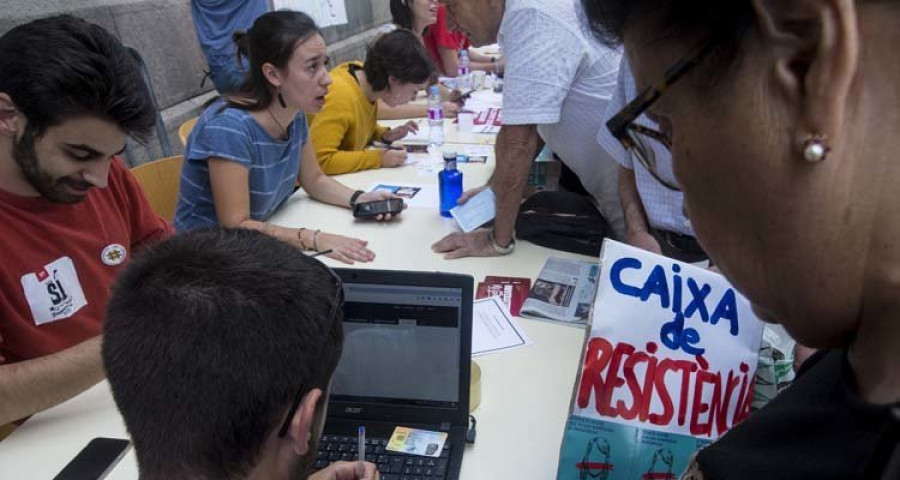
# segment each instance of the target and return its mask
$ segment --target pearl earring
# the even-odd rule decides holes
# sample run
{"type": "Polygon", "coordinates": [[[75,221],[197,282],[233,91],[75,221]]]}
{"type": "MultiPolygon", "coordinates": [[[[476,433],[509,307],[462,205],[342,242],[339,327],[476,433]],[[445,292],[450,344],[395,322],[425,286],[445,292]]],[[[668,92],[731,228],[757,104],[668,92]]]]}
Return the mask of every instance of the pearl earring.
{"type": "Polygon", "coordinates": [[[828,154],[831,150],[827,143],[827,137],[824,135],[817,134],[808,136],[803,145],[804,159],[811,163],[818,163],[823,161],[827,158],[828,154]]]}

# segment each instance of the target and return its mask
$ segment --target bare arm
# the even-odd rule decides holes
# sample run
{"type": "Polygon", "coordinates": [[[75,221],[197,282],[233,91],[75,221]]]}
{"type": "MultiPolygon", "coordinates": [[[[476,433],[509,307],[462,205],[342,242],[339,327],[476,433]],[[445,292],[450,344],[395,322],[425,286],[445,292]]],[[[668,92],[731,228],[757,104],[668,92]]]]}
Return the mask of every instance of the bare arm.
{"type": "Polygon", "coordinates": [[[661,248],[650,232],[649,222],[638,191],[634,171],[623,167],[619,165],[618,190],[625,220],[626,234],[625,240],[629,244],[652,252],[661,254],[661,248]]]}
{"type": "Polygon", "coordinates": [[[496,167],[490,184],[496,195],[497,213],[494,226],[495,238],[502,245],[506,245],[512,241],[516,217],[521,203],[525,183],[534,159],[539,152],[541,141],[536,125],[504,125],[498,135],[495,149],[496,157],[496,167]]]}
{"type": "Polygon", "coordinates": [[[481,53],[475,49],[469,48],[468,53],[471,60],[475,62],[488,63],[493,63],[492,59],[493,57],[494,61],[499,60],[500,56],[498,55],[486,55],[481,53]]]}
{"type": "Polygon", "coordinates": [[[215,207],[219,224],[227,228],[246,228],[260,231],[286,242],[301,248],[301,232],[307,237],[302,239],[304,245],[312,246],[312,232],[308,231],[302,232],[298,229],[276,226],[251,219],[250,208],[249,170],[240,164],[230,161],[211,157],[208,161],[210,179],[215,207]]]}
{"type": "MultiPolygon", "coordinates": [[[[249,171],[242,165],[222,159],[210,158],[208,162],[212,189],[218,219],[221,226],[232,228],[244,228],[258,230],[300,248],[314,248],[321,251],[332,250],[328,257],[351,264],[355,261],[367,262],[374,259],[374,254],[366,247],[367,241],[322,232],[318,234],[315,229],[283,227],[252,219],[250,215],[249,171]]],[[[309,191],[303,172],[313,168],[309,165],[310,159],[319,175],[325,178],[316,181],[317,185],[326,185],[323,195],[329,202],[348,207],[352,191],[322,173],[310,142],[304,146],[302,153],[300,183],[309,191]],[[329,183],[336,185],[328,188],[329,183]]]]}
{"type": "Polygon", "coordinates": [[[100,350],[102,337],[98,336],[52,355],[7,365],[0,366],[0,425],[29,416],[57,405],[92,387],[104,378],[100,350]]]}
{"type": "MultiPolygon", "coordinates": [[[[497,165],[490,183],[496,197],[496,216],[493,229],[496,242],[504,246],[512,241],[515,222],[521,201],[525,182],[533,161],[540,149],[542,143],[536,125],[513,126],[506,125],[501,128],[495,149],[497,160],[497,165]]],[[[494,256],[498,255],[489,242],[490,230],[483,228],[467,233],[452,233],[431,246],[433,251],[444,254],[444,258],[451,259],[476,256],[494,256]]]]}
{"type": "Polygon", "coordinates": [[[317,160],[315,151],[312,142],[308,142],[302,147],[299,180],[300,184],[312,198],[322,202],[346,208],[350,207],[350,197],[355,192],[325,173],[317,160]]]}
{"type": "Polygon", "coordinates": [[[458,51],[454,49],[440,47],[439,52],[444,68],[443,74],[448,77],[456,77],[458,74],[458,51]]]}

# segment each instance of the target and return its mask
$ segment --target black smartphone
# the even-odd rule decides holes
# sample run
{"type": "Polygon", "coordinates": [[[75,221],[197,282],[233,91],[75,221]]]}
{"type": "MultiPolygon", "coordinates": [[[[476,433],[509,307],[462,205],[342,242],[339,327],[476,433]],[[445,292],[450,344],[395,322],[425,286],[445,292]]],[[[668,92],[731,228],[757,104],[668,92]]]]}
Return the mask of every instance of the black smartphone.
{"type": "Polygon", "coordinates": [[[53,480],[103,480],[128,451],[131,445],[130,441],[123,439],[103,438],[99,437],[93,439],[55,476],[53,480]]]}
{"type": "Polygon", "coordinates": [[[405,144],[403,145],[408,153],[428,153],[428,144],[405,144]]]}
{"type": "Polygon", "coordinates": [[[402,199],[393,198],[388,200],[360,203],[355,204],[353,210],[354,217],[361,218],[367,218],[374,217],[385,214],[391,214],[395,215],[401,212],[404,207],[404,203],[402,199]]]}

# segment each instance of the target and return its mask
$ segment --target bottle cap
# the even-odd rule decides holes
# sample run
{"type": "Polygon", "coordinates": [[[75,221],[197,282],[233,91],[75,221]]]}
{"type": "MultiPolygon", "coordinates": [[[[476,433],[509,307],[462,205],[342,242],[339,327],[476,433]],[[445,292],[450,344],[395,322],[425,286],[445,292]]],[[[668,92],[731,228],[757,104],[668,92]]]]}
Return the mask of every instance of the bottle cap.
{"type": "Polygon", "coordinates": [[[443,153],[443,158],[445,162],[450,161],[456,161],[457,159],[457,155],[456,151],[450,150],[445,150],[443,153]]]}
{"type": "Polygon", "coordinates": [[[431,95],[435,95],[439,94],[439,89],[437,84],[433,85],[431,85],[428,89],[429,94],[431,95]]]}

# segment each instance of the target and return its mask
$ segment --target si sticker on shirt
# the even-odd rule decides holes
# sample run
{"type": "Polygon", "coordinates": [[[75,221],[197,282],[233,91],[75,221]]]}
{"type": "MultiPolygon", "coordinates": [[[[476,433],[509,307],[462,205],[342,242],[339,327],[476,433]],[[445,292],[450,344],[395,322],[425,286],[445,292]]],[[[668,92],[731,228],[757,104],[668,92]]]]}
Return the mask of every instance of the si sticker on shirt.
{"type": "Polygon", "coordinates": [[[42,270],[22,276],[21,283],[36,325],[41,325],[65,319],[70,317],[87,305],[86,299],[71,257],[62,257],[44,266],[42,270]]]}

